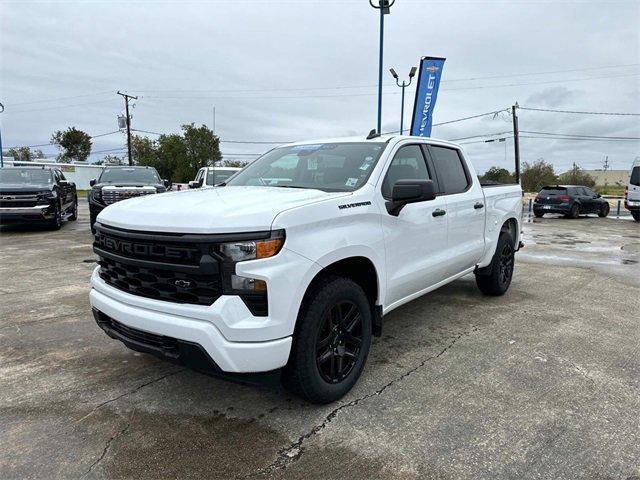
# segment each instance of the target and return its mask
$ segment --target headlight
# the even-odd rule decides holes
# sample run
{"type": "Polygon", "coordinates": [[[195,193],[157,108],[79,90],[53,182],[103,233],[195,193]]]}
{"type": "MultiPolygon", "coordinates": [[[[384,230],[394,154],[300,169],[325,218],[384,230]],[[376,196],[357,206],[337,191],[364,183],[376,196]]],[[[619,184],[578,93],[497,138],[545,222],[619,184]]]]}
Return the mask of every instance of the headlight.
{"type": "Polygon", "coordinates": [[[285,239],[283,231],[272,232],[271,238],[261,240],[241,241],[219,244],[219,253],[231,261],[235,262],[272,257],[278,253],[282,247],[285,239]]]}
{"type": "Polygon", "coordinates": [[[96,201],[100,202],[102,201],[102,197],[101,195],[102,191],[101,188],[93,188],[91,192],[92,198],[96,201]]]}

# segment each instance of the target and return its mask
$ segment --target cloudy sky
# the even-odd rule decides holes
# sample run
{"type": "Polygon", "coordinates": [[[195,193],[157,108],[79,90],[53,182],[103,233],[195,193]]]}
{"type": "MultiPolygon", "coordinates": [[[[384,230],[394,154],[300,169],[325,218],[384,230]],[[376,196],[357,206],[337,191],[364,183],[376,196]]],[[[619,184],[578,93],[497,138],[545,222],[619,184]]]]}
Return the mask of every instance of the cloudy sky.
{"type": "MultiPolygon", "coordinates": [[[[212,110],[216,108],[216,131],[223,141],[288,141],[347,135],[364,135],[376,125],[376,92],[378,52],[378,16],[365,0],[37,1],[0,0],[0,100],[7,109],[0,115],[3,147],[46,144],[53,131],[73,125],[95,136],[117,130],[117,117],[124,110],[117,89],[139,97],[133,110],[132,127],[151,132],[177,132],[183,123],[212,124],[212,110]]],[[[532,0],[397,0],[385,24],[383,131],[399,129],[400,91],[387,71],[392,66],[403,76],[425,55],[447,57],[435,117],[436,123],[507,108],[517,101],[522,107],[599,112],[640,112],[640,1],[532,0]]],[[[640,152],[639,141],[589,138],[551,139],[549,133],[607,137],[640,137],[640,117],[566,114],[520,110],[520,128],[528,138],[520,140],[523,162],[544,158],[562,172],[575,162],[586,168],[599,168],[606,155],[613,168],[626,169],[640,152]]],[[[434,137],[453,139],[511,131],[511,118],[503,114],[434,127],[434,137]]],[[[513,165],[513,143],[510,137],[504,142],[484,143],[497,135],[461,140],[480,172],[492,165],[513,165]]],[[[102,158],[108,150],[121,155],[126,136],[119,133],[94,138],[92,161],[102,158]]],[[[265,151],[267,144],[222,143],[227,158],[265,151]]],[[[405,125],[409,124],[415,85],[407,90],[405,125]]],[[[56,153],[53,146],[41,146],[44,153],[56,153]]]]}

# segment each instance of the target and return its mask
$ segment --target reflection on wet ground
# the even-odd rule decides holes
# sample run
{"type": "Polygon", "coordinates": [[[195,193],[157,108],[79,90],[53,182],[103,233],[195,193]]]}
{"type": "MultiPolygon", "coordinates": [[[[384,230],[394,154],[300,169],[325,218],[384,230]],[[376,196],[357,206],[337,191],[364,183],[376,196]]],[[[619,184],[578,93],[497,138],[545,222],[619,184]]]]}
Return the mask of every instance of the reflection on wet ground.
{"type": "Polygon", "coordinates": [[[640,225],[629,218],[600,218],[596,216],[583,216],[577,219],[567,219],[560,215],[548,215],[542,218],[525,217],[523,224],[523,240],[526,246],[519,254],[521,260],[554,264],[568,264],[595,269],[599,271],[622,276],[640,285],[640,269],[636,266],[640,261],[640,225]]]}

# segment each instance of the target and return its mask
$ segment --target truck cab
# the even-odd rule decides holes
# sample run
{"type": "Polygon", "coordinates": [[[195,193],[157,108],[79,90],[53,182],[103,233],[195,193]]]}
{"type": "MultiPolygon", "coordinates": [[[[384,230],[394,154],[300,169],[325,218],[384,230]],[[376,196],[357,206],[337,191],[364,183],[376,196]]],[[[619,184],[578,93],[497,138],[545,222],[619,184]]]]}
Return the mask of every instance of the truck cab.
{"type": "Polygon", "coordinates": [[[100,261],[92,276],[91,303],[97,323],[109,335],[132,348],[209,373],[281,371],[284,385],[310,402],[325,403],[338,399],[352,388],[364,368],[373,336],[381,334],[384,316],[401,305],[468,274],[475,274],[477,286],[487,295],[503,295],[509,287],[514,269],[514,254],[519,247],[523,192],[518,184],[482,187],[462,147],[450,142],[409,136],[369,136],[294,143],[274,148],[219,186],[132,199],[105,209],[97,218],[94,249],[100,261]]]}
{"type": "Polygon", "coordinates": [[[189,188],[195,188],[212,187],[225,182],[232,176],[242,169],[238,167],[204,167],[199,169],[194,180],[189,182],[189,188]]]}

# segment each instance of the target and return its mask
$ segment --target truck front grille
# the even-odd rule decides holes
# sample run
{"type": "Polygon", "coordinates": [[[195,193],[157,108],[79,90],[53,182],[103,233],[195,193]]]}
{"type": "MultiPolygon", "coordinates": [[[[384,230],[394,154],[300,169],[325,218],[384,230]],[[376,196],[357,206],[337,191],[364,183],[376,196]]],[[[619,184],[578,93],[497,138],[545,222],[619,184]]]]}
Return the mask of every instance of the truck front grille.
{"type": "Polygon", "coordinates": [[[99,262],[100,268],[100,277],[108,284],[128,293],[149,298],[177,303],[187,303],[203,305],[211,305],[221,294],[221,282],[216,276],[192,274],[161,269],[135,266],[105,258],[100,258],[99,262]]]}
{"type": "Polygon", "coordinates": [[[117,188],[111,189],[107,188],[103,188],[102,192],[102,196],[103,202],[107,205],[109,205],[125,199],[132,198],[145,195],[153,194],[157,193],[155,189],[145,189],[135,188],[131,189],[121,188],[117,188]]]}
{"type": "Polygon", "coordinates": [[[109,285],[127,293],[153,299],[171,302],[204,305],[211,305],[223,294],[223,288],[218,259],[211,255],[211,242],[197,237],[154,233],[132,232],[103,226],[97,223],[94,250],[99,257],[100,277],[109,285]]]}
{"type": "Polygon", "coordinates": [[[31,194],[0,194],[0,208],[11,207],[32,207],[36,205],[38,200],[37,195],[31,194]]]}

